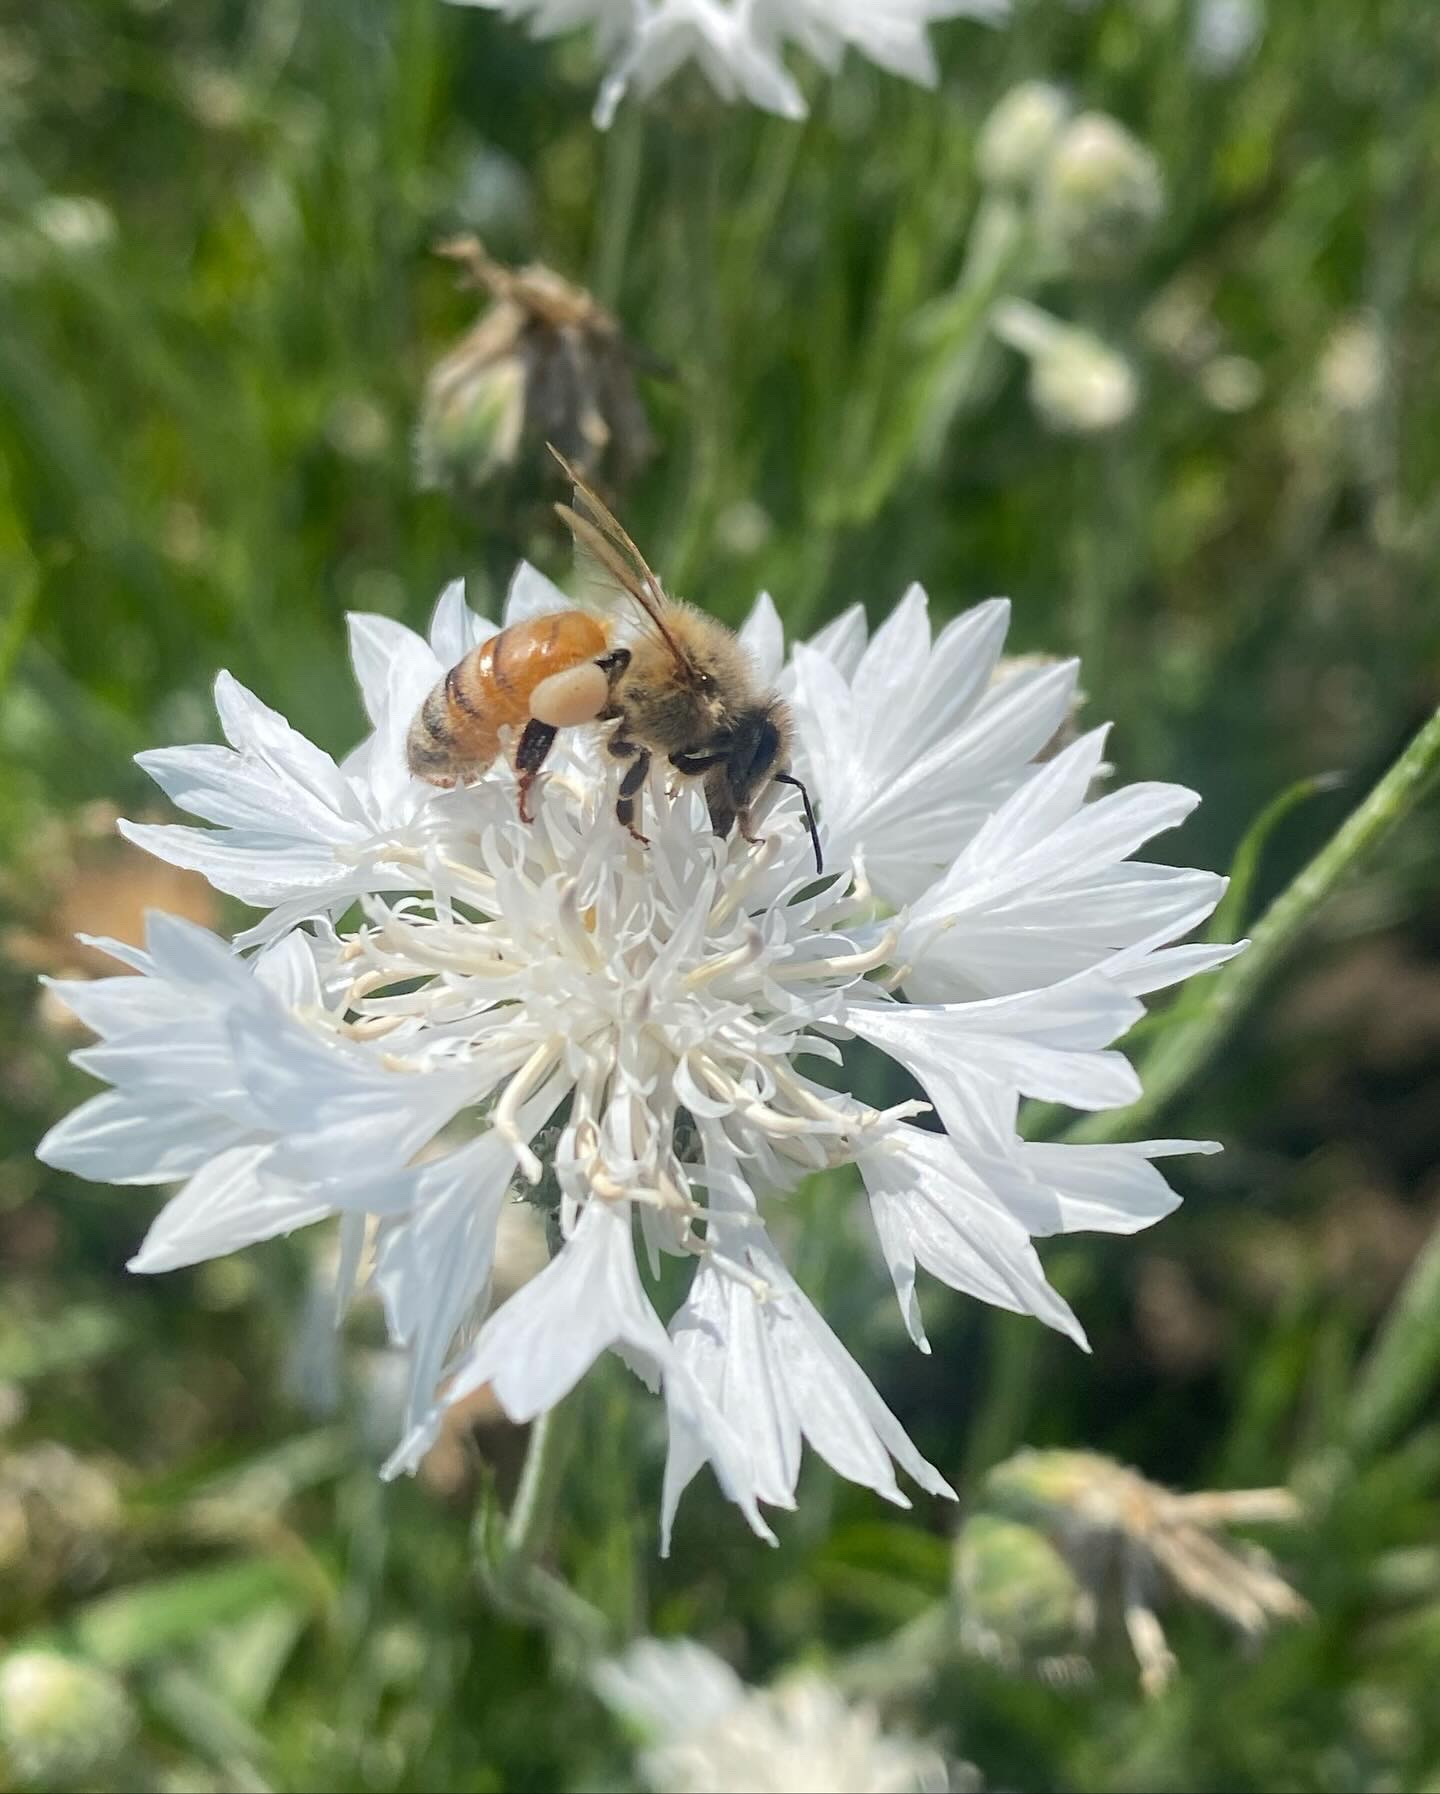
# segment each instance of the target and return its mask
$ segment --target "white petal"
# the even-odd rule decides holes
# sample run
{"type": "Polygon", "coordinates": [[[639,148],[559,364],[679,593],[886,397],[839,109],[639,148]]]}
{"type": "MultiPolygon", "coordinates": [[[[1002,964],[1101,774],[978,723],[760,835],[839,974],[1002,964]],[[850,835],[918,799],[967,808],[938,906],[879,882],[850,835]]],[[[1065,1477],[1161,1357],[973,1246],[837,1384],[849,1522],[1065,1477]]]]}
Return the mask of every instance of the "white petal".
{"type": "Polygon", "coordinates": [[[506,1194],[515,1175],[514,1153],[507,1142],[489,1133],[445,1157],[422,1166],[415,1172],[411,1214],[388,1233],[380,1249],[374,1281],[383,1300],[392,1339],[410,1348],[410,1383],[405,1425],[408,1430],[420,1423],[433,1402],[441,1372],[455,1337],[476,1312],[488,1293],[493,1268],[497,1230],[506,1194]]]}
{"type": "Polygon", "coordinates": [[[740,640],[749,653],[761,678],[772,684],[778,680],[784,661],[784,635],[782,623],[770,594],[764,591],[759,597],[739,632],[740,640]]]}
{"type": "Polygon", "coordinates": [[[536,616],[574,608],[575,601],[529,563],[522,562],[514,575],[507,595],[504,612],[504,624],[508,627],[536,616]]]}
{"type": "Polygon", "coordinates": [[[317,914],[337,887],[343,894],[345,883],[332,848],[296,839],[277,831],[266,834],[253,830],[205,830],[181,826],[138,824],[123,820],[116,825],[122,837],[167,863],[201,873],[216,889],[258,907],[267,907],[303,892],[310,893],[317,914]]]}
{"type": "Polygon", "coordinates": [[[215,703],[225,735],[235,749],[252,755],[298,789],[318,799],[323,806],[338,810],[344,808],[345,790],[334,760],[307,740],[278,713],[267,706],[230,675],[222,671],[215,683],[215,703]]]}
{"type": "MultiPolygon", "coordinates": [[[[507,1414],[520,1424],[532,1420],[566,1396],[602,1351],[621,1344],[650,1364],[658,1377],[669,1355],[669,1339],[642,1289],[634,1255],[628,1204],[612,1205],[593,1199],[584,1209],[574,1233],[547,1267],[510,1297],[486,1321],[446,1391],[443,1405],[454,1404],[488,1383],[507,1414]]],[[[413,1434],[387,1468],[391,1474],[418,1459],[413,1434]]]]}
{"type": "Polygon", "coordinates": [[[1083,1331],[1070,1308],[1049,1285],[1024,1227],[1000,1208],[945,1137],[904,1126],[859,1159],[871,1203],[871,1211],[908,1328],[918,1346],[927,1349],[915,1285],[916,1267],[922,1266],[951,1287],[1009,1311],[1034,1315],[1088,1349],[1083,1331]]]}
{"type": "Polygon", "coordinates": [[[447,585],[438,600],[429,631],[429,643],[442,669],[456,665],[467,653],[497,632],[497,625],[471,611],[466,602],[466,587],[464,579],[456,579],[447,585]]]}
{"type": "Polygon", "coordinates": [[[683,1738],[718,1722],[745,1698],[745,1686],[725,1661],[690,1639],[661,1640],[646,1638],[633,1643],[618,1657],[605,1660],[592,1672],[596,1690],[607,1704],[652,1741],[683,1738]]]}
{"type": "Polygon", "coordinates": [[[191,1176],[219,1153],[245,1138],[245,1129],[217,1115],[188,1104],[150,1099],[143,1101],[112,1091],[90,1098],[48,1131],[35,1150],[41,1162],[92,1181],[121,1185],[167,1183],[191,1176]]]}
{"type": "Polygon", "coordinates": [[[349,613],[347,620],[352,664],[367,715],[375,726],[383,721],[390,706],[390,694],[396,681],[421,684],[421,696],[444,672],[430,646],[412,630],[388,617],[370,613],[349,613]]]}
{"type": "Polygon", "coordinates": [[[863,607],[855,603],[819,631],[806,645],[829,660],[846,680],[852,678],[864,652],[868,637],[868,627],[863,607]]]}
{"type": "Polygon", "coordinates": [[[289,1233],[327,1217],[333,1211],[313,1190],[265,1174],[271,1148],[267,1145],[246,1145],[224,1152],[195,1174],[182,1190],[161,1210],[128,1268],[141,1274],[166,1271],[220,1257],[257,1242],[289,1233]]]}
{"type": "Polygon", "coordinates": [[[405,1165],[465,1106],[488,1088],[487,1076],[472,1063],[450,1070],[409,1071],[387,1069],[383,1057],[327,1040],[289,1018],[265,1013],[236,1013],[229,1018],[228,1039],[246,1095],[268,1127],[285,1138],[285,1169],[302,1169],[314,1177],[361,1175],[405,1165]]]}

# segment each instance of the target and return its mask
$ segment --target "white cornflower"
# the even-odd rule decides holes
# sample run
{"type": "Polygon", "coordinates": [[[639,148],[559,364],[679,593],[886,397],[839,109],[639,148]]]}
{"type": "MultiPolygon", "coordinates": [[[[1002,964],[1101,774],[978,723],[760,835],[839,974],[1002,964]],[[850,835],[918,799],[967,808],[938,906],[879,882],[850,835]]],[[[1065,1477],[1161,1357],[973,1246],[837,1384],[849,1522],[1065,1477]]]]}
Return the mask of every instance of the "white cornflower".
{"type": "Polygon", "coordinates": [[[995,24],[1003,23],[1009,14],[1009,0],[749,0],[748,8],[756,35],[762,40],[781,44],[792,40],[831,73],[838,71],[845,50],[852,47],[882,68],[922,85],[935,86],[939,72],[928,34],[930,23],[963,16],[995,24]]]}
{"type": "Polygon", "coordinates": [[[946,1763],[936,1750],[902,1735],[883,1732],[872,1708],[849,1703],[831,1682],[815,1671],[793,1675],[764,1690],[746,1686],[724,1660],[696,1642],[645,1639],[597,1668],[594,1685],[604,1701],[640,1734],[639,1772],[646,1785],[665,1794],[726,1794],[734,1789],[756,1794],[926,1794],[951,1786],[946,1763]]]}
{"type": "MultiPolygon", "coordinates": [[[[414,1469],[452,1406],[484,1386],[521,1423],[553,1407],[610,1348],[665,1397],[669,1426],[664,1532],[684,1488],[706,1461],[763,1537],[762,1505],[792,1507],[804,1442],[840,1473],[904,1505],[895,1466],[929,1492],[950,1493],[782,1263],[761,1214],[812,1171],[855,1164],[911,1336],[925,1350],[918,1272],[1084,1340],[1078,1321],[1047,1282],[1032,1240],[1068,1231],[1134,1232],[1175,1205],[1155,1159],[1207,1146],[1179,1141],[1093,1147],[1025,1144],[1015,1126],[1022,1096],[1096,1110],[1133,1101],[1140,1085],[1112,1044],[1141,1015],[1139,996],[1220,962],[1232,948],[1171,946],[1213,908],[1223,881],[1129,858],[1194,804],[1190,792],[1145,784],[1089,799],[1104,739],[1098,731],[1036,765],[1072,702],[1074,666],[1026,668],[992,684],[1007,609],[992,601],[932,634],[918,589],[871,639],[857,608],[786,657],[776,609],[762,599],[741,634],[761,670],[791,696],[799,762],[817,798],[827,873],[817,880],[795,798],[773,801],[760,845],[713,837],[699,791],[651,777],[644,848],[615,821],[613,766],[595,729],[563,734],[527,826],[503,766],[470,787],[442,793],[409,777],[403,737],[439,674],[494,629],[449,589],[426,640],[381,617],[352,618],[351,649],[372,733],[338,764],[224,674],[216,690],[227,746],[174,747],[140,757],[165,792],[212,828],[125,825],[131,839],[266,913],[231,944],[176,918],[152,914],[144,950],[99,942],[138,975],[54,987],[97,1038],[76,1060],[111,1086],[54,1128],[39,1149],[46,1162],[109,1183],[177,1184],[132,1265],[160,1272],[339,1216],[342,1292],[368,1262],[393,1338],[410,1356],[404,1433],[388,1469],[414,1469]],[[518,1192],[541,1206],[557,1249],[549,1264],[484,1318],[501,1213],[518,1192]],[[878,1110],[846,1092],[845,1067],[858,1039],[889,1054],[928,1098],[878,1110]],[[650,1293],[662,1256],[694,1264],[689,1290],[665,1324],[650,1293]]],[[[566,605],[559,590],[526,566],[513,583],[505,622],[566,605]]]]}
{"type": "Polygon", "coordinates": [[[962,16],[999,23],[1008,16],[1009,0],[455,0],[527,20],[533,35],[550,38],[587,25],[593,30],[597,51],[610,62],[595,109],[596,124],[607,129],[627,91],[646,97],[692,61],[724,101],[742,100],[790,119],[804,118],[807,109],[802,93],[783,62],[783,51],[793,41],[833,73],[849,46],[884,68],[915,81],[933,86],[938,73],[926,28],[934,21],[962,16]]]}

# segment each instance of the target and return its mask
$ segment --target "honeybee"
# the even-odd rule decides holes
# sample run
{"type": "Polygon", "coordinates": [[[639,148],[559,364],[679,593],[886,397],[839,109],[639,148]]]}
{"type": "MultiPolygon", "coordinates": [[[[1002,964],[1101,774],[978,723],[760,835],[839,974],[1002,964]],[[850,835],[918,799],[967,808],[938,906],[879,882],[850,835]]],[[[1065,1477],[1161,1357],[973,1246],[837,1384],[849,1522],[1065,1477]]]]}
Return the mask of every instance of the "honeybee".
{"type": "Polygon", "coordinates": [[[509,730],[521,729],[515,752],[519,814],[530,823],[530,791],[561,729],[613,721],[607,752],[625,765],[616,800],[617,819],[644,845],[635,815],[653,758],[662,754],[680,777],[701,779],[712,828],[723,839],[736,826],[752,842],[752,806],[772,781],[799,789],[818,874],[824,865],[813,809],[805,785],[788,770],[792,723],[782,700],[758,681],[747,651],[729,628],[690,605],[670,599],[629,535],[568,462],[553,450],[575,487],[574,504],[554,507],[585,557],[636,607],[627,619],[571,608],[511,625],[472,651],[431,691],[411,727],[407,747],[410,770],[432,784],[447,787],[474,781],[496,760],[509,730]]]}

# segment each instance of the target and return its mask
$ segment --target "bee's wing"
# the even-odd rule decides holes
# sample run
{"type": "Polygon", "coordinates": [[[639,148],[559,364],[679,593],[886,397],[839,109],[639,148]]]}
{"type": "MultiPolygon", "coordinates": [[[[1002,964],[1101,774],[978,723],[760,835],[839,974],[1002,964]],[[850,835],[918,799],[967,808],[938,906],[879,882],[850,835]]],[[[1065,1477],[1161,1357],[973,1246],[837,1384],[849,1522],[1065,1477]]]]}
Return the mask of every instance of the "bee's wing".
{"type": "Polygon", "coordinates": [[[672,606],[659,581],[629,534],[573,467],[552,445],[551,450],[574,485],[573,505],[557,504],[554,508],[575,539],[578,560],[594,582],[607,592],[617,591],[629,597],[639,607],[648,628],[657,635],[687,674],[692,670],[690,658],[667,621],[672,606]]]}

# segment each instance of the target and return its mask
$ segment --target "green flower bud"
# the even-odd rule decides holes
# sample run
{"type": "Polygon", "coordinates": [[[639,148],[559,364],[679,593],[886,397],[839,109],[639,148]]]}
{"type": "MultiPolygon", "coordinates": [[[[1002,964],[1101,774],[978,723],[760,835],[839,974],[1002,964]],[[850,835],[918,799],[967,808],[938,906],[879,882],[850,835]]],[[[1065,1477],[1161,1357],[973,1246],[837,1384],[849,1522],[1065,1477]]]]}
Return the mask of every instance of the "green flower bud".
{"type": "Polygon", "coordinates": [[[515,462],[523,435],[528,370],[518,353],[492,360],[483,347],[468,338],[435,369],[428,387],[416,439],[417,478],[424,488],[481,487],[515,462]]]}
{"type": "Polygon", "coordinates": [[[1020,1522],[989,1513],[975,1513],[957,1536],[954,1555],[954,1591],[959,1610],[961,1640],[966,1649],[1005,1666],[1040,1665],[1075,1651],[1081,1636],[1086,1597],[1081,1584],[1060,1551],[1039,1531],[1020,1522]]]}

